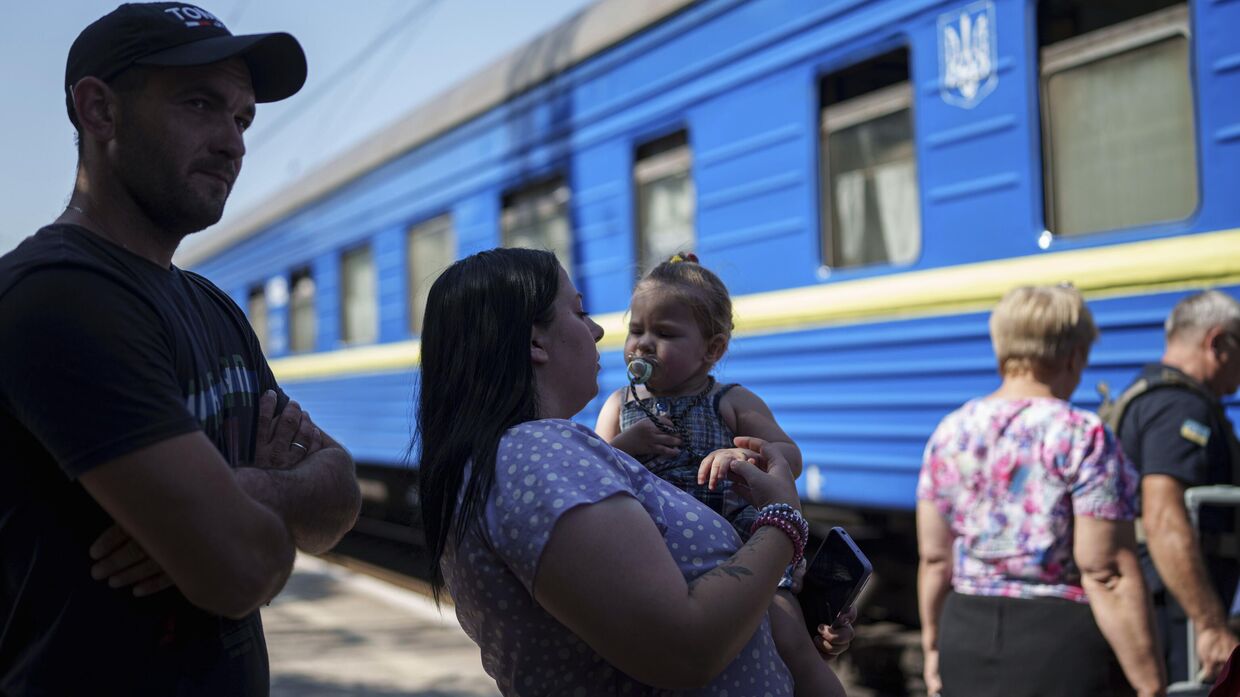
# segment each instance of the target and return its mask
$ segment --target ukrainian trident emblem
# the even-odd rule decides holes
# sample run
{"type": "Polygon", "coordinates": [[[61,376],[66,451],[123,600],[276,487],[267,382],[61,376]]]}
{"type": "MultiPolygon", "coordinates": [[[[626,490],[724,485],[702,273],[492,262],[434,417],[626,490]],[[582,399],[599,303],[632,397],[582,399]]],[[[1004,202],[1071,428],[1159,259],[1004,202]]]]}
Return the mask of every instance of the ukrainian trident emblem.
{"type": "Polygon", "coordinates": [[[984,0],[938,16],[940,53],[940,92],[945,102],[964,108],[972,108],[995,89],[998,79],[997,38],[995,30],[995,10],[992,2],[984,0]]]}

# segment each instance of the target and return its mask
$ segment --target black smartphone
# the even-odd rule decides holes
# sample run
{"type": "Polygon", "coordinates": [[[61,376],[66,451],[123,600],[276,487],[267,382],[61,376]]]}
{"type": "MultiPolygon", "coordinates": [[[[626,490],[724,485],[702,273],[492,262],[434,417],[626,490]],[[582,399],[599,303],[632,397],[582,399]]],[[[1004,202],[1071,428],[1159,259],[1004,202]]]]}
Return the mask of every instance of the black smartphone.
{"type": "Polygon", "coordinates": [[[850,608],[870,578],[873,569],[871,563],[843,528],[833,527],[808,563],[799,599],[810,635],[818,636],[818,625],[832,625],[843,612],[850,608]]]}

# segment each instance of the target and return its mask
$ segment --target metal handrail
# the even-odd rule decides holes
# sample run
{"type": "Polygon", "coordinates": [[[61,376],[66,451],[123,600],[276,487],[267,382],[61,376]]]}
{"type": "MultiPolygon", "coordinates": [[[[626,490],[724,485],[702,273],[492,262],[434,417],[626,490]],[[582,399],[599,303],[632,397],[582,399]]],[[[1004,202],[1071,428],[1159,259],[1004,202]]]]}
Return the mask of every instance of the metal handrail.
{"type": "MultiPolygon", "coordinates": [[[[1240,506],[1240,486],[1228,485],[1214,485],[1188,488],[1185,493],[1185,503],[1191,525],[1194,530],[1198,528],[1201,505],[1240,506]]],[[[1169,693],[1197,691],[1201,688],[1201,683],[1196,681],[1196,676],[1200,669],[1195,644],[1195,628],[1190,618],[1187,622],[1187,659],[1186,664],[1188,673],[1186,680],[1172,684],[1168,689],[1169,693]]]]}

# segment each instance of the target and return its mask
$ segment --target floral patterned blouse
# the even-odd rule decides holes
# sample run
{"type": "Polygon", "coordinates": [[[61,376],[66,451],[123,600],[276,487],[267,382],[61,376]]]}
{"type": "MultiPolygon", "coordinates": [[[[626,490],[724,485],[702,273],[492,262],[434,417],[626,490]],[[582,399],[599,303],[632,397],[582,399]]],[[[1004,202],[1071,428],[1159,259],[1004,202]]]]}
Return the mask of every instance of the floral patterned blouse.
{"type": "Polygon", "coordinates": [[[953,589],[962,594],[1029,598],[1050,596],[1087,603],[1072,549],[1074,516],[1111,520],[1134,519],[1139,475],[1099,416],[1054,398],[980,398],[969,402],[942,420],[926,447],[917,492],[917,500],[931,502],[944,517],[954,537],[953,589]]]}

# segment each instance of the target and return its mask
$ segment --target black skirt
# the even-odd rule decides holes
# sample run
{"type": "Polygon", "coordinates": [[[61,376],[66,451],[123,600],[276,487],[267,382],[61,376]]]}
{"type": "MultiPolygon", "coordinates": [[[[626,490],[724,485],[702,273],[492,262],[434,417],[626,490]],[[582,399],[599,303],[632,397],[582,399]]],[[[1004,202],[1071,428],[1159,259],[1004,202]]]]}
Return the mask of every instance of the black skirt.
{"type": "Polygon", "coordinates": [[[1057,598],[1030,599],[967,595],[951,592],[945,602],[939,628],[940,673],[945,697],[1098,697],[1134,695],[1112,651],[1097,626],[1088,605],[1057,598]]]}

